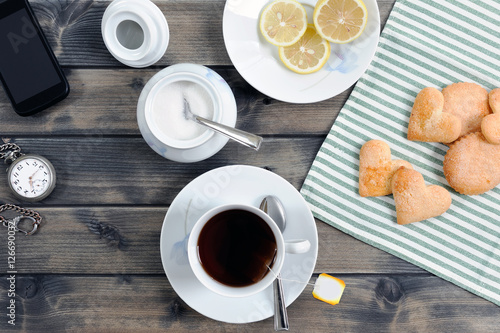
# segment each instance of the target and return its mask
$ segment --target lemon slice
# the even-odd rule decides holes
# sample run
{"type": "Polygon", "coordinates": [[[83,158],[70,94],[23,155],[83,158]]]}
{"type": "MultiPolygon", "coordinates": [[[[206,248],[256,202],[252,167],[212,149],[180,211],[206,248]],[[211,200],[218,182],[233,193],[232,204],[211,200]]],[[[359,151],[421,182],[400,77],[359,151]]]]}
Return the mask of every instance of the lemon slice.
{"type": "Polygon", "coordinates": [[[324,273],[321,273],[318,277],[315,283],[313,292],[313,296],[318,299],[332,305],[335,305],[339,303],[345,287],[344,281],[324,273]]]}
{"type": "Polygon", "coordinates": [[[330,44],[317,33],[313,25],[309,25],[304,34],[297,43],[286,47],[279,47],[279,57],[286,67],[299,74],[307,74],[315,72],[322,68],[330,56],[330,44]]]}
{"type": "Polygon", "coordinates": [[[360,36],[367,24],[367,10],[362,0],[319,0],[315,7],[313,15],[313,22],[319,34],[325,39],[333,43],[337,43],[341,44],[351,42],[360,36]]]}
{"type": "Polygon", "coordinates": [[[260,31],[267,41],[276,46],[288,46],[297,42],[307,29],[307,17],[305,9],[301,4],[294,0],[278,0],[269,4],[262,12],[260,19],[260,31]]]}

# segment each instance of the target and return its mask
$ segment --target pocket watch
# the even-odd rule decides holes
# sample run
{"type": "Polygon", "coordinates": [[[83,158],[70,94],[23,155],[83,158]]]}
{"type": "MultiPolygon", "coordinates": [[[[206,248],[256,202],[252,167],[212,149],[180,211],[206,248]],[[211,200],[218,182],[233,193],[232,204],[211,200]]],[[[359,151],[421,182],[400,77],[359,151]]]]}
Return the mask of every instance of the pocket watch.
{"type": "Polygon", "coordinates": [[[32,154],[22,154],[19,146],[13,143],[0,144],[0,158],[5,159],[5,163],[11,163],[7,170],[7,176],[9,187],[13,191],[14,195],[23,200],[32,202],[41,200],[47,197],[53,190],[56,184],[56,173],[54,168],[50,161],[43,156],[32,154]]]}

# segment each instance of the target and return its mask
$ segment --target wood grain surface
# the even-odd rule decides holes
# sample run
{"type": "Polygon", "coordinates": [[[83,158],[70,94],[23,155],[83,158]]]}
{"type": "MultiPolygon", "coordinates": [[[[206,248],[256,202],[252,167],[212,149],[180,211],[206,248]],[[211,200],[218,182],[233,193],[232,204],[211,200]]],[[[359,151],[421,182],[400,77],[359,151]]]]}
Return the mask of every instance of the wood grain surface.
{"type": "MultiPolygon", "coordinates": [[[[1,135],[82,135],[86,136],[121,135],[133,135],[140,136],[136,118],[137,108],[137,101],[145,84],[159,69],[145,69],[139,70],[127,69],[65,69],[71,88],[71,94],[63,101],[41,114],[23,118],[12,112],[4,112],[0,114],[0,122],[4,124],[1,135]]],[[[226,80],[234,93],[237,106],[237,127],[249,131],[265,135],[315,135],[326,135],[332,125],[335,118],[348,96],[351,89],[334,98],[312,104],[291,104],[272,99],[262,94],[246,83],[234,68],[213,68],[226,80]]],[[[9,110],[10,104],[3,90],[0,90],[0,108],[9,110]]]]}
{"type": "MultiPolygon", "coordinates": [[[[197,331],[210,332],[228,331],[233,332],[273,331],[272,318],[257,322],[241,325],[223,323],[209,319],[192,310],[175,293],[163,275],[127,275],[93,276],[41,275],[24,275],[18,278],[19,324],[23,331],[32,332],[189,332],[197,331]]],[[[302,294],[288,309],[291,331],[302,332],[371,332],[375,333],[426,332],[497,332],[499,311],[498,307],[491,307],[489,302],[479,298],[469,299],[468,293],[441,279],[430,275],[374,275],[365,276],[336,274],[348,285],[341,303],[335,307],[318,301],[311,296],[311,288],[306,288],[302,294]]],[[[6,282],[2,279],[0,287],[5,288],[6,282]]],[[[7,327],[2,323],[1,328],[7,327]]]]}
{"type": "MultiPolygon", "coordinates": [[[[40,231],[29,237],[16,235],[16,326],[8,325],[9,288],[7,229],[0,231],[0,331],[33,332],[273,332],[273,318],[247,324],[228,324],[204,317],[191,308],[176,294],[164,273],[160,255],[160,233],[164,217],[172,201],[185,185],[198,176],[217,167],[238,164],[252,165],[272,171],[289,181],[296,189],[300,188],[319,148],[353,87],[335,97],[315,104],[289,104],[272,99],[249,85],[234,68],[226,51],[222,33],[224,0],[153,0],[168,20],[171,40],[166,53],[158,63],[145,69],[134,69],[122,65],[107,51],[101,36],[101,18],[110,0],[29,0],[70,82],[71,92],[68,98],[51,108],[31,117],[19,117],[12,110],[4,92],[0,89],[0,135],[3,140],[18,143],[25,152],[43,155],[51,160],[57,171],[57,188],[48,198],[39,203],[20,202],[9,191],[5,177],[0,177],[0,203],[13,203],[38,210],[44,218],[40,231]],[[228,82],[236,98],[238,119],[236,127],[265,136],[261,151],[255,152],[231,141],[218,153],[205,161],[189,164],[168,161],[155,153],[144,141],[137,126],[136,113],[137,100],[146,82],[163,67],[182,62],[202,64],[215,70],[228,82]]],[[[319,252],[311,283],[323,272],[345,280],[347,286],[340,304],[334,306],[318,301],[311,294],[313,286],[308,286],[288,310],[291,332],[498,332],[500,325],[500,308],[407,262],[357,240],[317,220],[319,252]]],[[[378,0],[383,28],[395,0],[378,0]]]]}
{"type": "MultiPolygon", "coordinates": [[[[26,274],[87,274],[164,274],[159,254],[160,249],[159,238],[162,225],[168,206],[110,207],[85,206],[66,208],[37,208],[45,220],[36,237],[18,237],[17,241],[19,249],[16,258],[17,271],[26,274]],[[40,251],[48,245],[52,251],[40,251]]],[[[334,268],[336,272],[344,274],[376,273],[403,274],[409,273],[422,274],[426,272],[415,266],[375,248],[360,242],[349,236],[318,221],[319,247],[318,259],[315,269],[316,273],[329,272],[334,268]]],[[[0,243],[1,262],[7,262],[7,243],[0,243]]]]}

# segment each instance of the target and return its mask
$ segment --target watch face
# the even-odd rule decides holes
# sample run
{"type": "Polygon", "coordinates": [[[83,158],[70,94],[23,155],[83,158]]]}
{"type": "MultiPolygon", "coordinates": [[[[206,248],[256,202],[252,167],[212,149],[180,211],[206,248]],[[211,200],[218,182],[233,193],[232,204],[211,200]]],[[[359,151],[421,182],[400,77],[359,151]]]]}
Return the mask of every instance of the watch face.
{"type": "Polygon", "coordinates": [[[8,178],[10,187],[14,192],[15,194],[23,199],[34,201],[43,199],[52,191],[55,186],[55,174],[53,166],[51,165],[49,161],[42,157],[34,155],[24,155],[14,161],[9,170],[8,178]]]}

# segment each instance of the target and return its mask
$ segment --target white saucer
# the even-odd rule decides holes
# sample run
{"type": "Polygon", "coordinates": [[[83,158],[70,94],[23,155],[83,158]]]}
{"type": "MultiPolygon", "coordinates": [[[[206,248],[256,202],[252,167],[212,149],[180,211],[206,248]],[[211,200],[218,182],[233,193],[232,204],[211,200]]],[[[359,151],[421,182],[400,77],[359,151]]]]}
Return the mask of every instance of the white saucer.
{"type": "MultiPolygon", "coordinates": [[[[252,86],[264,94],[281,101],[295,103],[309,103],[321,101],[338,95],[355,83],[363,74],[372,60],[378,44],[380,32],[380,16],[376,0],[364,0],[368,13],[368,20],[367,25],[361,36],[352,42],[345,44],[331,44],[331,55],[324,67],[317,72],[304,75],[295,73],[285,67],[280,60],[277,47],[267,42],[261,34],[259,28],[259,23],[261,11],[271,0],[254,0],[250,1],[234,0],[227,0],[223,16],[223,35],[227,51],[233,64],[242,77],[252,86]]],[[[312,23],[312,14],[316,0],[298,0],[303,4],[308,16],[309,23],[312,23]]]]}
{"type": "Polygon", "coordinates": [[[201,161],[214,155],[223,148],[229,139],[221,134],[215,133],[211,138],[201,145],[192,148],[180,149],[166,146],[162,141],[155,137],[147,125],[145,113],[145,107],[148,94],[156,83],[167,76],[176,73],[191,73],[199,75],[208,81],[219,92],[221,103],[221,123],[233,127],[235,126],[237,115],[237,107],[235,99],[231,89],[227,83],[218,73],[207,67],[195,64],[180,63],[168,67],[155,74],[145,85],[138,99],[137,112],[137,120],[139,129],[143,137],[150,147],[160,155],[170,160],[179,162],[188,163],[201,161]]]}
{"type": "Polygon", "coordinates": [[[161,231],[160,248],[163,266],[169,281],[175,291],[191,308],[212,319],[230,323],[248,323],[262,320],[274,315],[272,286],[257,294],[242,298],[223,297],[205,288],[196,278],[189,265],[186,250],[187,239],[193,225],[202,214],[213,207],[227,203],[239,203],[248,204],[258,207],[263,198],[268,195],[275,195],[283,202],[287,217],[287,227],[283,234],[285,239],[308,239],[311,244],[310,252],[303,254],[286,254],[284,264],[281,272],[282,278],[303,282],[283,281],[287,306],[291,304],[303,291],[312,275],[317,258],[318,240],[315,221],[306,202],[297,190],[283,178],[267,170],[251,166],[236,165],[218,168],[201,175],[185,186],[173,201],[165,217],[161,231]]]}

